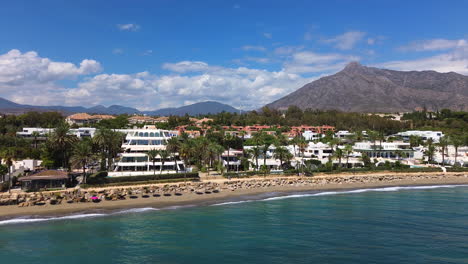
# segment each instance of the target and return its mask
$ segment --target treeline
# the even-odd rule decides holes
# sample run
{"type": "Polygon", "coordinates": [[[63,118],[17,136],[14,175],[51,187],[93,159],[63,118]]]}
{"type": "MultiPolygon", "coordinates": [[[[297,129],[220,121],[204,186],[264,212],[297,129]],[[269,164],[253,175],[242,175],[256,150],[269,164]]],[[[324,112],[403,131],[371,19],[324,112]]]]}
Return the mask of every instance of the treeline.
{"type": "Polygon", "coordinates": [[[413,127],[422,130],[440,130],[447,134],[463,134],[467,133],[468,129],[468,112],[460,111],[453,111],[448,109],[444,109],[440,111],[430,112],[424,109],[421,111],[415,111],[411,113],[405,113],[402,119],[408,121],[412,123],[413,127]]]}

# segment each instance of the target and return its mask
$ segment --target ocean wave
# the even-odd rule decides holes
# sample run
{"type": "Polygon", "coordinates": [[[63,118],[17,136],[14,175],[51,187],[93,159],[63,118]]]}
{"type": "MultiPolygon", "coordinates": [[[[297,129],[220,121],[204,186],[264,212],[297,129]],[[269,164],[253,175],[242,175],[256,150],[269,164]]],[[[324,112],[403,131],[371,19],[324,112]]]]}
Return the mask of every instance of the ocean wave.
{"type": "Polygon", "coordinates": [[[0,225],[16,224],[31,223],[51,221],[69,220],[87,218],[103,217],[106,216],[124,214],[139,213],[149,211],[154,211],[159,209],[148,207],[143,208],[136,208],[121,210],[110,213],[90,213],[76,214],[56,217],[34,218],[16,218],[4,220],[0,220],[0,225]]]}
{"type": "Polygon", "coordinates": [[[295,194],[279,196],[271,197],[263,199],[255,200],[246,200],[226,202],[214,204],[211,206],[217,206],[238,204],[245,203],[254,202],[271,201],[287,199],[320,196],[338,195],[345,194],[351,194],[369,192],[393,192],[403,190],[418,190],[429,189],[446,188],[467,187],[468,185],[429,185],[427,186],[402,186],[388,187],[374,188],[360,189],[341,191],[330,191],[314,193],[295,194]]]}
{"type": "Polygon", "coordinates": [[[105,216],[107,214],[77,214],[75,215],[71,215],[58,217],[40,218],[17,218],[5,220],[0,221],[0,225],[14,224],[27,223],[42,222],[49,221],[66,220],[75,219],[88,218],[105,216]]]}

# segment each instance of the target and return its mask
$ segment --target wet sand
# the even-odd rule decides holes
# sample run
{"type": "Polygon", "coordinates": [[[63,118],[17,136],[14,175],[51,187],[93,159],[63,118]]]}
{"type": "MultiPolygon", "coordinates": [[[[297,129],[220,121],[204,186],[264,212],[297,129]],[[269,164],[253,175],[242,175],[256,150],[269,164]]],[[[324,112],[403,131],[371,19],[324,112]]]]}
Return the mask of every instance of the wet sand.
{"type": "MultiPolygon", "coordinates": [[[[468,184],[468,173],[449,173],[445,174],[437,173],[417,173],[417,175],[429,176],[433,175],[438,177],[428,179],[424,177],[419,178],[410,177],[413,175],[407,173],[408,177],[401,179],[389,181],[382,181],[378,180],[374,182],[360,183],[332,183],[308,185],[301,185],[297,186],[293,185],[275,186],[247,189],[223,190],[218,193],[205,194],[185,193],[180,196],[167,196],[131,199],[112,201],[102,201],[99,203],[64,203],[56,205],[49,205],[22,207],[16,205],[0,206],[0,219],[7,219],[20,216],[48,216],[65,215],[73,213],[87,213],[107,211],[122,209],[151,207],[154,208],[163,208],[172,206],[195,205],[205,205],[240,200],[244,200],[241,198],[263,194],[274,193],[274,197],[296,192],[342,190],[386,187],[401,186],[444,185],[453,185],[468,184]]],[[[258,178],[236,179],[230,182],[236,181],[263,180],[267,181],[279,178],[284,179],[300,179],[297,177],[277,177],[271,176],[266,178],[260,177],[258,178]]],[[[348,175],[315,176],[314,178],[323,179],[331,178],[338,179],[348,177],[359,177],[359,175],[348,175]]],[[[381,173],[372,175],[366,174],[364,176],[371,176],[377,179],[382,176],[394,175],[387,173],[381,173]]],[[[205,180],[205,182],[212,182],[223,183],[230,181],[223,179],[205,180]]],[[[105,188],[126,188],[125,186],[105,188]]],[[[96,188],[93,190],[101,190],[104,188],[96,188]]],[[[130,186],[133,188],[137,186],[130,186]]]]}

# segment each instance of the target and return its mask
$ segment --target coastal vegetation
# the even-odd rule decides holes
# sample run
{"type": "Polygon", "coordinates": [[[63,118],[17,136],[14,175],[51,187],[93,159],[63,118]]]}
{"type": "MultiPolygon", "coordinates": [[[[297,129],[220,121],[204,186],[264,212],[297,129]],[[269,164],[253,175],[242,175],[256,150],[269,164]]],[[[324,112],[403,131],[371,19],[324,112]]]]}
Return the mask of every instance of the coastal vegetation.
{"type": "MultiPolygon", "coordinates": [[[[409,140],[411,147],[423,145],[427,148],[424,154],[429,162],[433,162],[434,153],[439,150],[445,160],[448,145],[452,145],[455,149],[468,145],[468,112],[447,110],[431,112],[424,109],[401,115],[401,120],[395,120],[395,114],[382,115],[359,113],[350,113],[337,111],[303,110],[296,107],[290,107],[284,111],[265,108],[240,114],[226,112],[203,116],[212,119],[206,125],[208,127],[204,136],[192,138],[184,133],[167,141],[166,150],[155,150],[148,153],[149,161],[160,160],[164,162],[157,173],[153,162],[154,177],[162,176],[164,164],[176,164],[177,158],[182,159],[187,166],[193,167],[197,171],[209,173],[215,171],[222,174],[234,176],[228,158],[224,167],[220,158],[225,150],[229,157],[231,149],[243,149],[241,164],[235,170],[244,171],[251,169],[257,174],[266,174],[271,172],[266,167],[259,165],[265,163],[266,154],[270,146],[274,146],[273,158],[280,160],[280,166],[286,173],[296,173],[331,172],[335,170],[344,171],[349,170],[348,162],[353,143],[365,139],[372,141],[374,149],[380,147],[382,142],[396,140],[387,136],[408,129],[431,130],[442,130],[447,136],[436,144],[430,140],[424,141],[420,137],[411,136],[409,140]],[[348,130],[355,133],[344,141],[339,141],[329,132],[319,140],[330,145],[332,152],[328,163],[322,164],[314,160],[302,161],[298,167],[292,168],[290,162],[293,157],[283,146],[293,144],[295,156],[303,157],[308,142],[303,137],[296,137],[290,140],[282,132],[289,131],[292,125],[328,125],[335,126],[337,130],[348,130]],[[246,140],[241,132],[241,136],[233,136],[223,131],[228,126],[246,126],[255,124],[272,126],[266,134],[263,130],[246,140]]],[[[90,171],[108,171],[120,152],[124,134],[112,130],[129,127],[127,115],[120,115],[113,119],[106,119],[91,125],[97,128],[95,136],[91,139],[80,140],[70,132],[71,127],[64,122],[64,118],[60,113],[50,112],[30,112],[22,115],[5,115],[0,118],[0,157],[8,171],[0,170],[1,176],[9,173],[8,168],[14,160],[27,159],[40,159],[44,168],[80,169],[84,176],[83,183],[90,171]],[[34,132],[30,138],[17,137],[16,133],[26,127],[55,128],[46,138],[34,132]]],[[[200,130],[193,122],[189,116],[168,116],[168,122],[155,124],[160,129],[173,129],[185,125],[187,130],[200,130]]],[[[394,170],[406,168],[399,163],[374,165],[377,163],[363,154],[362,160],[365,170],[377,170],[381,167],[394,170]]],[[[140,127],[145,124],[136,124],[140,127]]],[[[179,166],[174,166],[177,171],[179,166]]]]}

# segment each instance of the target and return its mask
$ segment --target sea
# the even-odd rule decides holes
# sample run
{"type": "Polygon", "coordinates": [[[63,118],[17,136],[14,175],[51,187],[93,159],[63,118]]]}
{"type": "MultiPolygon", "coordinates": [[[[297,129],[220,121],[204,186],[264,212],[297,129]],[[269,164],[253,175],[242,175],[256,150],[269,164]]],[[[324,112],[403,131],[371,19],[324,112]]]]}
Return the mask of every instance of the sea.
{"type": "Polygon", "coordinates": [[[0,263],[94,263],[98,264],[111,263],[262,263],[468,263],[468,185],[394,187],[340,191],[288,193],[272,193],[202,204],[163,208],[139,208],[108,212],[85,212],[62,216],[33,216],[0,220],[0,263]]]}

